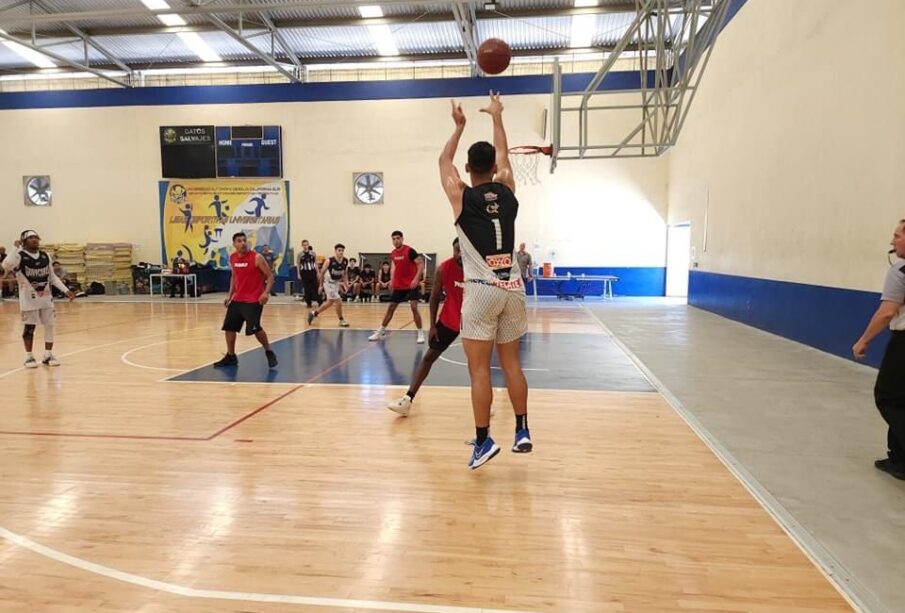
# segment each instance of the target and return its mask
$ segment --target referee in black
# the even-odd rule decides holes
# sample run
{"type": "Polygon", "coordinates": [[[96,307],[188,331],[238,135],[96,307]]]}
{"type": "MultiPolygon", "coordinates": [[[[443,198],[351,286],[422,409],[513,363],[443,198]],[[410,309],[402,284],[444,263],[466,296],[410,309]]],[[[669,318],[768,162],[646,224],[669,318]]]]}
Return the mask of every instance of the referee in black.
{"type": "Polygon", "coordinates": [[[303,240],[301,244],[301,251],[298,257],[298,268],[300,280],[302,284],[304,297],[307,307],[311,309],[313,301],[320,303],[319,298],[319,287],[316,254],[308,240],[303,240]]]}
{"type": "Polygon", "coordinates": [[[881,298],[881,303],[864,332],[852,348],[855,359],[864,358],[870,342],[888,326],[891,331],[891,337],[882,360],[874,390],[875,402],[881,415],[888,425],[888,447],[887,458],[875,461],[875,467],[901,480],[905,480],[905,307],[905,219],[899,221],[890,244],[896,257],[887,273],[881,298]]]}

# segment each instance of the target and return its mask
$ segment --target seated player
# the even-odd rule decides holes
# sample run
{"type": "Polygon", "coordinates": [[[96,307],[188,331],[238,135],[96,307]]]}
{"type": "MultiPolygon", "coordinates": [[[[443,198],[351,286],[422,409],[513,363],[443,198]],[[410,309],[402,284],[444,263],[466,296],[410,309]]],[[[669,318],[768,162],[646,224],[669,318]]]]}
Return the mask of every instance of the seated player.
{"type": "MultiPolygon", "coordinates": [[[[185,258],[180,249],[173,260],[171,273],[175,275],[188,275],[191,271],[189,261],[185,258]]],[[[169,297],[174,298],[177,291],[179,292],[180,298],[184,297],[187,285],[191,288],[191,282],[186,283],[186,281],[170,277],[169,282],[170,286],[169,297]]]]}
{"type": "Polygon", "coordinates": [[[407,416],[417,392],[429,374],[434,363],[440,356],[456,339],[459,335],[464,286],[464,275],[459,241],[457,237],[453,243],[453,257],[441,263],[437,269],[429,300],[430,327],[429,338],[429,349],[414,373],[409,389],[401,399],[388,404],[389,409],[403,416],[407,416]],[[440,300],[445,293],[445,301],[438,320],[438,311],[440,300]]]}
{"type": "Polygon", "coordinates": [[[358,299],[360,292],[360,274],[361,270],[357,264],[357,260],[354,258],[349,258],[349,266],[347,270],[347,280],[346,285],[344,288],[344,299],[351,301],[355,301],[358,299]]]}
{"type": "Polygon", "coordinates": [[[391,293],[390,285],[392,276],[390,264],[387,260],[381,263],[381,267],[377,274],[376,285],[376,292],[379,298],[385,294],[388,295],[391,293]]]}
{"type": "Polygon", "coordinates": [[[365,264],[360,275],[360,290],[359,295],[362,301],[370,301],[375,293],[376,278],[376,274],[370,264],[365,264]]]}

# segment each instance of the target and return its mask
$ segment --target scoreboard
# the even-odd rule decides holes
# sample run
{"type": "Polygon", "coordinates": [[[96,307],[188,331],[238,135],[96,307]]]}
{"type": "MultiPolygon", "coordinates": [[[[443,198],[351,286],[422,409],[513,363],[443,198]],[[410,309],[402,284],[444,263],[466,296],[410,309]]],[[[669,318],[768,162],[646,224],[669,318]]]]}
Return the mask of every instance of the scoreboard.
{"type": "Polygon", "coordinates": [[[282,143],[280,126],[216,126],[217,177],[282,177],[282,143]]]}
{"type": "Polygon", "coordinates": [[[216,176],[216,154],[214,138],[215,126],[161,126],[160,131],[160,137],[162,172],[162,176],[166,178],[212,178],[216,176]]]}

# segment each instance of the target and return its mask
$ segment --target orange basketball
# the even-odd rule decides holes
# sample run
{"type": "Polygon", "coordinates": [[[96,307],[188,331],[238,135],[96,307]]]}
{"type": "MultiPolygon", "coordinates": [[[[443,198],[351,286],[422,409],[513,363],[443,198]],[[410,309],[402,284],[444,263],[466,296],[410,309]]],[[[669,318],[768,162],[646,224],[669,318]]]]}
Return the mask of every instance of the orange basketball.
{"type": "Polygon", "coordinates": [[[484,73],[489,74],[498,74],[506,70],[510,63],[512,55],[511,47],[504,41],[497,38],[490,38],[483,42],[479,47],[477,51],[477,63],[484,73]]]}

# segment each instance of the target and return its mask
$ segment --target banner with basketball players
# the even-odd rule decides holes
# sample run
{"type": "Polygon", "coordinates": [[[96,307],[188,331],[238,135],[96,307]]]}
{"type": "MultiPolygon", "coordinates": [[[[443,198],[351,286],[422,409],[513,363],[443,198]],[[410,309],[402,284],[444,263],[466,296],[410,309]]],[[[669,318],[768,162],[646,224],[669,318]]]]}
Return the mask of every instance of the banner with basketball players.
{"type": "Polygon", "coordinates": [[[160,181],[159,186],[163,263],[168,267],[178,255],[193,263],[228,269],[233,233],[246,232],[249,247],[267,256],[272,253],[278,274],[288,275],[287,251],[289,236],[289,194],[288,181],[252,179],[171,179],[160,181]]]}

